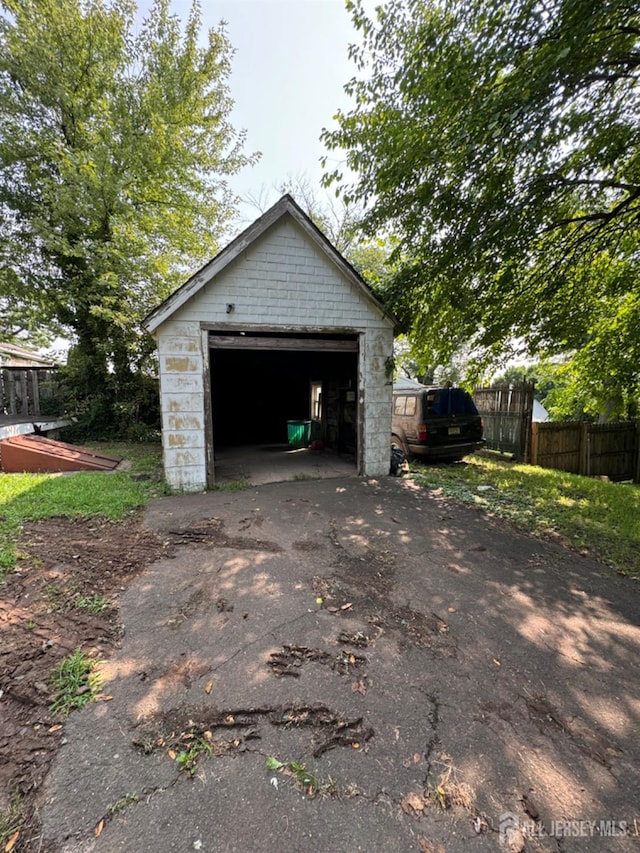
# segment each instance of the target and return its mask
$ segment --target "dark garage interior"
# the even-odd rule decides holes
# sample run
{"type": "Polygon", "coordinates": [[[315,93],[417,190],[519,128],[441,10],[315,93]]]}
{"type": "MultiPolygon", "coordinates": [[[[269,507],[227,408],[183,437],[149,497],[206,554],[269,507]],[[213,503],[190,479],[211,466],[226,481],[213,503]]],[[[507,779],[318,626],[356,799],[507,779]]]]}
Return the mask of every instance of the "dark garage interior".
{"type": "Polygon", "coordinates": [[[241,348],[233,348],[233,339],[225,341],[220,348],[212,347],[210,354],[213,435],[214,447],[247,445],[286,444],[291,438],[290,421],[313,421],[311,437],[336,452],[355,455],[357,450],[357,386],[358,364],[357,339],[344,340],[337,344],[326,338],[296,335],[305,347],[320,346],[324,349],[293,349],[295,342],[290,338],[279,338],[279,348],[245,348],[249,341],[240,343],[241,348]],[[349,347],[350,351],[331,351],[332,346],[349,347]]]}

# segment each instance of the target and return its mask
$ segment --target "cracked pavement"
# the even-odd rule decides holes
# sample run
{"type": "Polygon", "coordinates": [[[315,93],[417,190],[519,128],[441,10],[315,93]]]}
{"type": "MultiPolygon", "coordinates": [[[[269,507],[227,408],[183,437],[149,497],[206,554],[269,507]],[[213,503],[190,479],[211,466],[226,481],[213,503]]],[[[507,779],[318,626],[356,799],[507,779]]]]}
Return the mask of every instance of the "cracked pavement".
{"type": "Polygon", "coordinates": [[[409,851],[628,851],[640,849],[640,628],[638,582],[612,575],[606,567],[549,543],[526,537],[472,509],[458,507],[407,480],[343,479],[284,483],[156,500],[147,510],[145,524],[176,544],[174,557],[156,562],[121,595],[123,638],[119,651],[101,666],[105,698],[68,718],[65,738],[45,785],[40,811],[45,847],[66,853],[128,851],[311,851],[325,853],[409,851]],[[290,766],[302,767],[315,784],[304,784],[290,766]],[[500,832],[503,814],[517,829],[500,832]],[[269,756],[283,765],[267,769],[269,756]]]}

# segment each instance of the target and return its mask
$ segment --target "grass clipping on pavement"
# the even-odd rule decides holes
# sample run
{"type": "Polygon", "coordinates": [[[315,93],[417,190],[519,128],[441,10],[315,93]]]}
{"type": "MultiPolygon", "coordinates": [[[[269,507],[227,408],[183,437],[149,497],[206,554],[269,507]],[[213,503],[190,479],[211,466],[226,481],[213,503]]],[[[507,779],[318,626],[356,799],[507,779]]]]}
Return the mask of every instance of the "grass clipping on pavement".
{"type": "Polygon", "coordinates": [[[629,483],[614,483],[555,470],[491,459],[478,455],[468,457],[463,463],[432,466],[412,464],[410,476],[418,483],[447,497],[508,520],[533,535],[544,537],[559,537],[566,545],[600,560],[620,574],[640,577],[640,487],[629,483]]]}

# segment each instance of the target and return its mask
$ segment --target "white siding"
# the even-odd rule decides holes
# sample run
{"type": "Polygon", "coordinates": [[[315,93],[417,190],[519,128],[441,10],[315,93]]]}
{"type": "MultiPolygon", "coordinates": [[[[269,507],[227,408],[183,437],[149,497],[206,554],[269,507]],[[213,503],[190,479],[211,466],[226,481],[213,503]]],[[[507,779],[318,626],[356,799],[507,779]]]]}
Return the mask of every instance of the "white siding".
{"type": "Polygon", "coordinates": [[[391,383],[386,374],[387,360],[392,355],[393,337],[392,324],[362,289],[348,279],[319,246],[315,244],[290,216],[284,216],[251,244],[212,280],[207,282],[156,331],[159,355],[165,477],[169,485],[175,490],[194,491],[206,488],[205,410],[201,324],[213,324],[222,331],[228,325],[264,326],[303,329],[308,327],[349,330],[360,334],[359,381],[364,414],[360,463],[361,474],[378,476],[388,473],[391,423],[391,383]],[[227,313],[228,304],[235,306],[231,313],[227,313]]]}
{"type": "Polygon", "coordinates": [[[275,324],[288,324],[296,326],[316,325],[365,329],[374,326],[384,328],[390,325],[362,290],[347,280],[319,247],[314,244],[290,217],[285,217],[253,243],[212,281],[204,285],[176,314],[183,321],[220,323],[275,324]],[[233,313],[227,315],[227,303],[235,306],[233,313]]]}

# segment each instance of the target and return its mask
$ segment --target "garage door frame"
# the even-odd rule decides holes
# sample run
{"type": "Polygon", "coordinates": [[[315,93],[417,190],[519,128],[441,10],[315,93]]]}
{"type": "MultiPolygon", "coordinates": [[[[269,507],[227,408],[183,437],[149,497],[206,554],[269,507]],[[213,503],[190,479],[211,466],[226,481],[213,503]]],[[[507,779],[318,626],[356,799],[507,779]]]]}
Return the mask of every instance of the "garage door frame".
{"type": "Polygon", "coordinates": [[[360,475],[364,466],[363,452],[364,398],[362,391],[362,331],[351,328],[288,325],[274,326],[243,324],[221,324],[201,323],[201,332],[203,367],[206,463],[207,488],[212,489],[215,485],[214,439],[211,382],[212,377],[210,351],[217,348],[253,349],[257,350],[284,349],[293,351],[344,352],[357,352],[358,373],[357,381],[357,471],[360,475]],[[279,341],[284,343],[275,347],[262,346],[260,342],[279,341]],[[225,346],[224,338],[234,339],[234,345],[225,346]],[[297,339],[291,336],[296,334],[316,336],[297,339]],[[243,344],[237,345],[240,337],[244,338],[243,344]],[[315,339],[317,346],[312,346],[315,339]]]}

